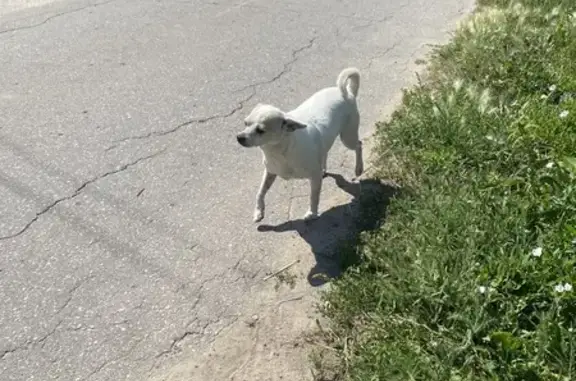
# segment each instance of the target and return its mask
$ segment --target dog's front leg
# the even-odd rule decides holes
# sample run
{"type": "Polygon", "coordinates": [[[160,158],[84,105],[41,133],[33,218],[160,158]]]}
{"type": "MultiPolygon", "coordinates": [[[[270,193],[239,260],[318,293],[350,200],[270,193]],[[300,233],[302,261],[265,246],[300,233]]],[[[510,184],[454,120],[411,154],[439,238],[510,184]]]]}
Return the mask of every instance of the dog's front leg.
{"type": "Polygon", "coordinates": [[[310,186],[311,190],[310,199],[310,205],[309,209],[305,215],[303,220],[307,221],[312,220],[318,217],[318,213],[319,201],[321,191],[322,183],[322,173],[318,174],[320,175],[314,177],[310,179],[310,186]]]}
{"type": "Polygon", "coordinates": [[[265,196],[273,184],[277,176],[275,174],[269,173],[265,168],[262,180],[259,190],[257,194],[256,204],[256,208],[255,208],[253,221],[258,222],[262,220],[264,216],[265,204],[265,196]]]}

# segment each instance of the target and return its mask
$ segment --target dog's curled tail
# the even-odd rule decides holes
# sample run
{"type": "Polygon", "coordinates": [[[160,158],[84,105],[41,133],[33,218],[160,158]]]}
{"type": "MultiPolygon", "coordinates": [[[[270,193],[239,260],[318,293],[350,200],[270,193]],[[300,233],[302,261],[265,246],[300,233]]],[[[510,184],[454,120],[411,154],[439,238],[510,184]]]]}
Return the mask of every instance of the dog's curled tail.
{"type": "Polygon", "coordinates": [[[355,68],[351,67],[343,70],[339,75],[337,81],[337,85],[341,92],[344,98],[357,98],[360,82],[360,77],[359,70],[355,68]]]}

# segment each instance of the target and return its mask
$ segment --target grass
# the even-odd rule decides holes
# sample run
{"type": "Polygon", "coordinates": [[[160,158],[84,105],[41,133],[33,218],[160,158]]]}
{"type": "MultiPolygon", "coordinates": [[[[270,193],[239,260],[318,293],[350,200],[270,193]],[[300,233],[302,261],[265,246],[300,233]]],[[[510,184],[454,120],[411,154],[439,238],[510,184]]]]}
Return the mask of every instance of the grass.
{"type": "Polygon", "coordinates": [[[325,343],[337,357],[339,370],[333,379],[354,381],[433,380],[460,380],[561,381],[576,380],[576,1],[572,0],[482,0],[476,13],[461,25],[450,43],[435,50],[429,62],[430,79],[405,93],[403,105],[388,122],[377,125],[376,148],[379,177],[396,181],[404,190],[391,201],[386,222],[380,229],[364,234],[357,249],[364,262],[348,270],[324,296],[322,311],[330,325],[324,334],[325,343]]]}

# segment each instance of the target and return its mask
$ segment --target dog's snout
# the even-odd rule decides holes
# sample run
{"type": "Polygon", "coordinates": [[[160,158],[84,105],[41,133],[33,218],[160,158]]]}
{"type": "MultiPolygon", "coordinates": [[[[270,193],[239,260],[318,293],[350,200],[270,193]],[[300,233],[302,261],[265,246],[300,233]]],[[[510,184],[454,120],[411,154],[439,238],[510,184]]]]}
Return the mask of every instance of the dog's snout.
{"type": "Polygon", "coordinates": [[[246,140],[247,140],[245,135],[239,134],[238,136],[237,134],[237,139],[238,143],[244,146],[245,146],[246,142],[246,140]]]}

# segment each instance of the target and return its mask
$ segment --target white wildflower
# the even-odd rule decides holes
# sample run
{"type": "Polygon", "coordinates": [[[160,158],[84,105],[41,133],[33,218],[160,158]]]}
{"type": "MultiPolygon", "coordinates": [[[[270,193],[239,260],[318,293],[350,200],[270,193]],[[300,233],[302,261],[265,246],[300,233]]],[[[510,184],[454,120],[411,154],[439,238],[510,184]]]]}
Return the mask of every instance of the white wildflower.
{"type": "Polygon", "coordinates": [[[531,253],[533,257],[541,257],[543,249],[541,248],[543,247],[538,247],[534,249],[533,249],[531,253]]]}
{"type": "Polygon", "coordinates": [[[550,169],[554,167],[555,163],[553,162],[548,162],[545,167],[548,169],[550,169]]]}
{"type": "Polygon", "coordinates": [[[559,293],[570,292],[573,290],[573,286],[569,283],[566,283],[562,284],[558,284],[554,287],[554,291],[558,292],[559,293]]]}
{"type": "Polygon", "coordinates": [[[560,99],[560,103],[563,103],[568,101],[574,99],[574,93],[565,93],[561,95],[560,99]]]}
{"type": "Polygon", "coordinates": [[[548,98],[548,96],[544,94],[543,93],[540,97],[540,99],[542,99],[543,100],[548,98]]]}
{"type": "Polygon", "coordinates": [[[459,79],[454,82],[453,86],[456,92],[460,91],[460,88],[461,90],[463,84],[463,80],[459,79]]]}
{"type": "Polygon", "coordinates": [[[497,144],[503,144],[504,142],[505,141],[501,139],[492,135],[486,135],[485,138],[486,139],[497,144]]]}
{"type": "Polygon", "coordinates": [[[479,98],[479,102],[478,109],[481,113],[485,113],[488,108],[489,103],[491,99],[489,89],[484,89],[481,94],[479,98]]]}
{"type": "Polygon", "coordinates": [[[480,285],[477,289],[477,291],[481,294],[491,293],[491,292],[495,291],[495,289],[491,287],[481,286],[480,285]]]}
{"type": "Polygon", "coordinates": [[[569,115],[569,111],[567,110],[563,110],[559,115],[560,118],[565,118],[569,115]]]}
{"type": "Polygon", "coordinates": [[[549,91],[552,92],[556,91],[557,87],[556,85],[552,85],[549,87],[549,91]]]}

